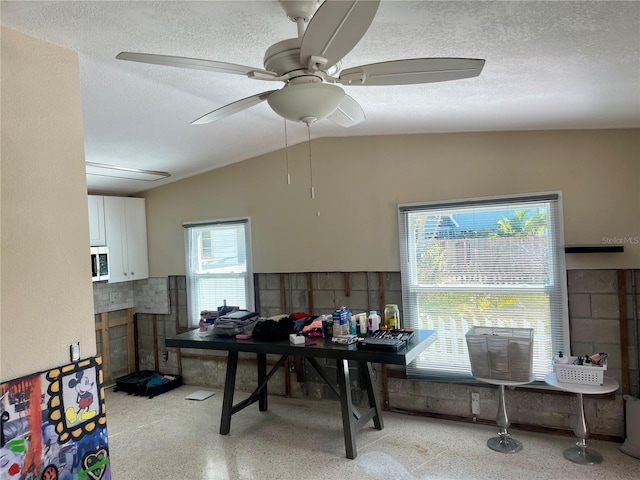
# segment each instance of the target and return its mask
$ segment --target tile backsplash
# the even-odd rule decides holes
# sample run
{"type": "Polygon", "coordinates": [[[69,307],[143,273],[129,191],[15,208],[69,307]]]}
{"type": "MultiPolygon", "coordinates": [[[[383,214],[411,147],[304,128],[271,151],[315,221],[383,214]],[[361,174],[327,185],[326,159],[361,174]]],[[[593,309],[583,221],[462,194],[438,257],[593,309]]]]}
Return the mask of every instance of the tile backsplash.
{"type": "Polygon", "coordinates": [[[168,278],[163,278],[150,278],[133,282],[134,298],[134,309],[136,313],[165,314],[170,314],[168,278]]]}
{"type": "Polygon", "coordinates": [[[110,283],[106,282],[93,282],[94,310],[95,314],[135,307],[137,313],[150,313],[165,314],[169,313],[170,308],[168,292],[168,278],[151,278],[129,282],[110,283]]]}

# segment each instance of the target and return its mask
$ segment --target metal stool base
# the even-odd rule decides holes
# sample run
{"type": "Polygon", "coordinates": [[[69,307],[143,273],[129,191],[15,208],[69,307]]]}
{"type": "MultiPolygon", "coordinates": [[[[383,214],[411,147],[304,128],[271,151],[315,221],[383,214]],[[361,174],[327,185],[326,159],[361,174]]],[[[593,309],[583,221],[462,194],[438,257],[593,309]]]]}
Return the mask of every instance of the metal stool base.
{"type": "Polygon", "coordinates": [[[575,447],[567,448],[563,453],[565,458],[575,463],[585,465],[592,465],[601,463],[603,459],[602,455],[598,452],[592,449],[584,447],[579,447],[575,447]]]}
{"type": "Polygon", "coordinates": [[[487,446],[491,449],[497,452],[510,454],[520,452],[523,447],[519,441],[508,436],[498,436],[490,438],[487,442],[487,446]]]}

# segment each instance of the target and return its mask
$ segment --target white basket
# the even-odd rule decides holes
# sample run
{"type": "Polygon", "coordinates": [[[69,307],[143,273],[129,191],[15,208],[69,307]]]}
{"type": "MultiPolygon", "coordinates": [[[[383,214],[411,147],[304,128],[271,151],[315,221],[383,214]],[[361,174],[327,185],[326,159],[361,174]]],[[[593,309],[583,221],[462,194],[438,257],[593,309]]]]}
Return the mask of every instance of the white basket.
{"type": "Polygon", "coordinates": [[[474,326],[465,335],[468,348],[470,362],[473,376],[477,378],[483,378],[508,381],[525,382],[531,380],[533,355],[533,328],[512,328],[482,327],[474,326]]]}
{"type": "Polygon", "coordinates": [[[573,362],[578,358],[573,356],[568,356],[569,364],[564,364],[554,363],[554,369],[558,381],[562,383],[593,385],[602,385],[604,382],[604,372],[607,368],[606,359],[604,360],[603,364],[598,366],[582,365],[574,365],[573,362]]]}

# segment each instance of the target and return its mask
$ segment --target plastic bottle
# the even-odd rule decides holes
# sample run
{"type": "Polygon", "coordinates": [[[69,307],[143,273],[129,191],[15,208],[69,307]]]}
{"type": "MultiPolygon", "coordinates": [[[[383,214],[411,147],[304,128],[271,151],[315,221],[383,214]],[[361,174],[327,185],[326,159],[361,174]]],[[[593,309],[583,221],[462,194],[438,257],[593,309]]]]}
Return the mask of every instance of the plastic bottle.
{"type": "Polygon", "coordinates": [[[380,329],[380,316],[378,315],[376,310],[371,310],[367,319],[368,331],[369,336],[372,336],[374,332],[375,332],[380,329]]]}
{"type": "Polygon", "coordinates": [[[558,355],[554,357],[554,363],[563,364],[565,364],[569,363],[568,357],[564,356],[562,351],[560,351],[558,355]]]}
{"type": "Polygon", "coordinates": [[[368,328],[368,319],[366,314],[362,313],[359,318],[360,324],[360,331],[359,336],[361,337],[365,337],[367,336],[368,328]]]}
{"type": "Polygon", "coordinates": [[[356,316],[352,315],[350,319],[350,326],[349,333],[350,335],[355,336],[357,335],[357,325],[356,316]]]}
{"type": "Polygon", "coordinates": [[[400,328],[400,318],[398,306],[397,304],[388,304],[385,306],[384,317],[384,323],[387,329],[396,329],[400,328]]]}

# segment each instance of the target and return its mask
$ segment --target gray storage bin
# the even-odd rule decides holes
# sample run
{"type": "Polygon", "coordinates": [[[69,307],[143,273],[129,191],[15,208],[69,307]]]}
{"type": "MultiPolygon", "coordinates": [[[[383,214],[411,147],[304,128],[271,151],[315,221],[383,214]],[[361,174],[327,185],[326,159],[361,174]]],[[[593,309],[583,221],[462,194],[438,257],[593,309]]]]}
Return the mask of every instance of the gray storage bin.
{"type": "Polygon", "coordinates": [[[533,328],[514,328],[482,327],[474,326],[465,335],[469,353],[469,357],[473,376],[477,378],[484,378],[496,380],[523,382],[530,380],[532,371],[533,351],[533,328]]]}

